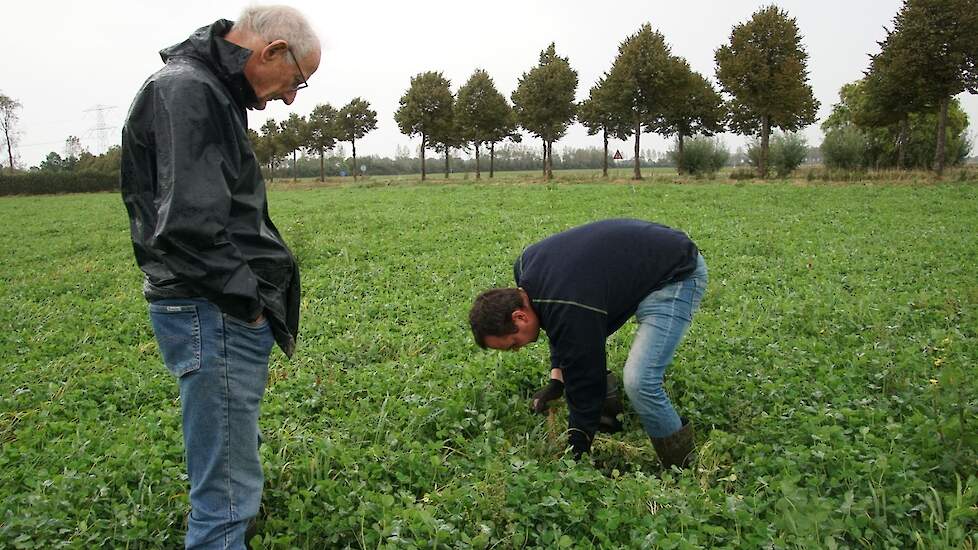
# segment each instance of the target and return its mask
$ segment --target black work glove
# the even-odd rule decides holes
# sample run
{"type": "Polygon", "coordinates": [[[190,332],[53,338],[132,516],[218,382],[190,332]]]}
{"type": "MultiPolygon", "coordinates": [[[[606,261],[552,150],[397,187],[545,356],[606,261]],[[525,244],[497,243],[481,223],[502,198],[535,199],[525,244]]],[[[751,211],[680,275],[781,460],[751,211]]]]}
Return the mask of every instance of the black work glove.
{"type": "Polygon", "coordinates": [[[535,393],[532,397],[530,407],[531,412],[542,414],[548,409],[548,402],[562,397],[564,389],[564,383],[555,379],[551,379],[548,385],[535,393]]]}
{"type": "Polygon", "coordinates": [[[576,460],[580,460],[583,454],[590,453],[592,440],[591,436],[579,429],[570,429],[568,436],[568,442],[572,449],[573,455],[576,460]]]}
{"type": "Polygon", "coordinates": [[[599,420],[598,431],[603,433],[614,434],[622,431],[622,423],[615,417],[602,415],[599,420]]]}

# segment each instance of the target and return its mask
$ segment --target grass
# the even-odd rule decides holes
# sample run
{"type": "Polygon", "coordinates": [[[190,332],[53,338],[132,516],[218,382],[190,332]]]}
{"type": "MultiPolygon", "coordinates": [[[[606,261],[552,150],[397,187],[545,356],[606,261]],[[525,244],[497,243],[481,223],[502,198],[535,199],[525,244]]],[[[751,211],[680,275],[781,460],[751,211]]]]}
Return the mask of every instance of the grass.
{"type": "MultiPolygon", "coordinates": [[[[974,376],[978,347],[978,188],[974,184],[834,186],[798,184],[593,184],[573,179],[550,184],[410,185],[273,190],[270,212],[300,260],[304,289],[301,346],[291,362],[275,351],[262,417],[266,486],[257,548],[548,548],[558,547],[741,548],[975,548],[978,544],[978,382],[974,376]],[[563,453],[564,412],[552,421],[529,414],[527,397],[548,375],[545,342],[519,354],[482,353],[473,345],[464,320],[472,297],[484,287],[511,284],[511,263],[523,246],[551,233],[593,219],[627,216],[656,220],[686,230],[704,251],[711,273],[710,289],[667,379],[676,406],[697,425],[700,451],[695,469],[662,473],[635,414],[625,414],[625,432],[597,440],[592,463],[575,463],[563,453]]],[[[149,325],[121,198],[113,194],[0,198],[5,256],[0,272],[0,355],[5,369],[0,386],[0,548],[179,547],[188,507],[176,383],[162,366],[149,325]]],[[[609,364],[620,373],[635,327],[631,322],[608,341],[609,364]]]]}

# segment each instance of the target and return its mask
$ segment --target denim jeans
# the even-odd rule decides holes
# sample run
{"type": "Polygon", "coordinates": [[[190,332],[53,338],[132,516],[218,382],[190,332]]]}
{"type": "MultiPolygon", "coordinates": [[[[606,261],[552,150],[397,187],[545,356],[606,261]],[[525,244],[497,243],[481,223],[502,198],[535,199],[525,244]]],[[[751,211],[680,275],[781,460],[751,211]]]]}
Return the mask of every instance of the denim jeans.
{"type": "Polygon", "coordinates": [[[268,375],[268,360],[274,340],[267,320],[255,326],[223,314],[217,306],[204,299],[165,299],[149,304],[151,322],[166,366],[179,382],[185,451],[190,484],[190,511],[185,543],[187,548],[244,549],[244,534],[250,520],[257,515],[261,499],[263,475],[258,452],[259,442],[258,421],[260,405],[268,375]]]}
{"type": "Polygon", "coordinates": [[[668,285],[649,294],[638,306],[636,316],[639,326],[624,368],[624,388],[648,435],[655,438],[667,437],[682,428],[682,423],[663,387],[664,376],[673,358],[675,351],[691,324],[693,313],[698,309],[707,285],[708,276],[705,262],[701,254],[694,272],[688,278],[668,285]]]}

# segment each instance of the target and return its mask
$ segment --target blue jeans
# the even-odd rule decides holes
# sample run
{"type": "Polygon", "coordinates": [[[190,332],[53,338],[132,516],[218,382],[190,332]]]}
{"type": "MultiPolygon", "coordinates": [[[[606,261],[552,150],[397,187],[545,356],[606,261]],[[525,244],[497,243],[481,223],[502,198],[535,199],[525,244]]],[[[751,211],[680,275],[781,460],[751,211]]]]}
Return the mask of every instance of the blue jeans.
{"type": "Polygon", "coordinates": [[[698,309],[708,281],[707,267],[701,254],[694,272],[688,278],[668,285],[649,294],[638,306],[636,316],[639,326],[624,368],[624,388],[648,435],[655,438],[667,437],[682,428],[682,422],[673,407],[663,387],[664,376],[678,346],[691,324],[693,313],[698,309]]]}
{"type": "Polygon", "coordinates": [[[187,548],[244,549],[244,534],[250,520],[258,514],[263,484],[263,474],[258,453],[259,439],[258,424],[259,410],[268,375],[268,361],[274,340],[267,320],[255,326],[222,314],[218,307],[205,299],[166,299],[149,304],[151,322],[166,366],[179,381],[184,440],[190,485],[190,511],[185,544],[187,548]]]}

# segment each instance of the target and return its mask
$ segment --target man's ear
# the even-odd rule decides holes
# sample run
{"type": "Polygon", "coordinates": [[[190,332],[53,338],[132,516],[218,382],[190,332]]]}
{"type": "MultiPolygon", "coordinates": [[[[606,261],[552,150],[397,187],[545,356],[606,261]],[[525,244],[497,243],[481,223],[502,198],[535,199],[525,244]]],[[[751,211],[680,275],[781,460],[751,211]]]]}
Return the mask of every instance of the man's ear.
{"type": "Polygon", "coordinates": [[[511,319],[512,319],[514,323],[523,323],[527,322],[528,318],[526,311],[521,308],[513,311],[511,315],[511,319]]]}
{"type": "Polygon", "coordinates": [[[261,52],[261,59],[266,62],[274,61],[278,57],[284,55],[288,52],[288,44],[285,40],[280,39],[273,41],[264,47],[261,52]]]}

